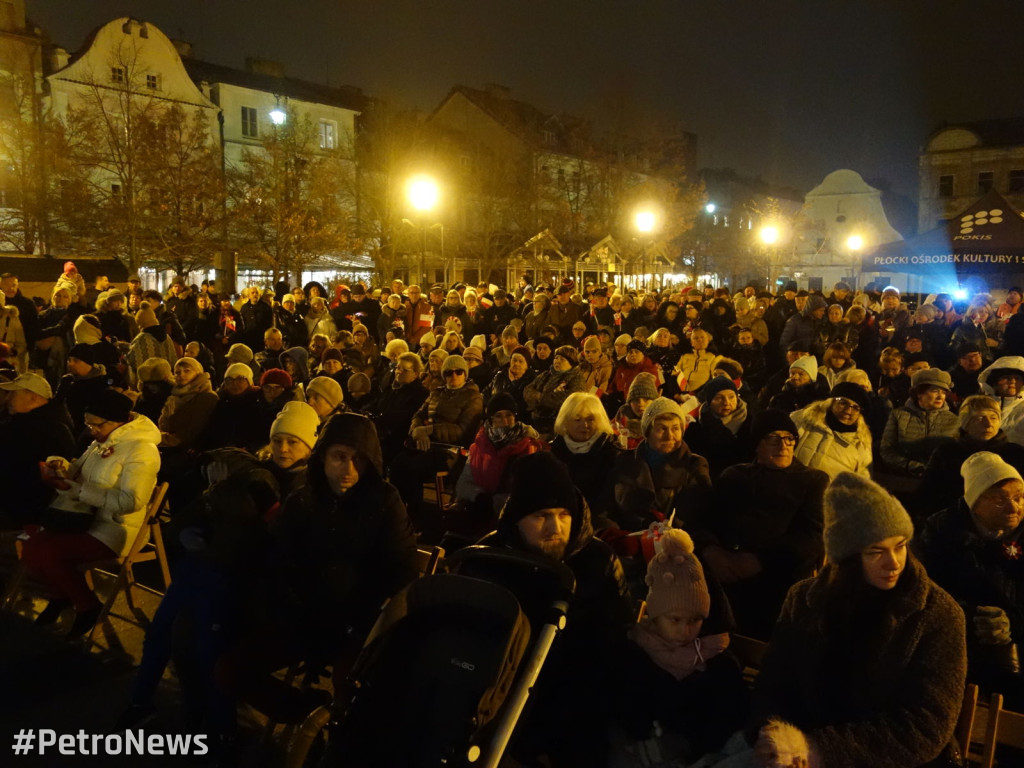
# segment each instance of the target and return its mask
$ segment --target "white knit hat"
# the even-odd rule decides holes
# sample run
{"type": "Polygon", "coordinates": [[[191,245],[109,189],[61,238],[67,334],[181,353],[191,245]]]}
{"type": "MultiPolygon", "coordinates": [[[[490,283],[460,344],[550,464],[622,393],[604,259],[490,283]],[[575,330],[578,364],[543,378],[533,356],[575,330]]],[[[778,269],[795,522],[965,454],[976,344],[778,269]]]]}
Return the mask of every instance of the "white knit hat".
{"type": "Polygon", "coordinates": [[[271,440],[278,434],[288,434],[299,439],[312,449],[316,439],[317,428],[320,424],[320,419],[315,410],[307,404],[299,401],[289,401],[285,405],[272,424],[270,432],[271,440]]]}
{"type": "Polygon", "coordinates": [[[971,455],[962,465],[961,474],[964,480],[964,497],[968,507],[973,508],[979,497],[995,485],[1006,480],[1012,479],[1023,481],[1019,472],[999,456],[991,452],[982,451],[971,455]]]}
{"type": "Polygon", "coordinates": [[[427,345],[432,346],[436,346],[436,338],[433,333],[428,331],[428,332],[422,335],[419,341],[419,345],[422,346],[427,345]]]}
{"type": "Polygon", "coordinates": [[[816,358],[812,355],[806,355],[793,362],[790,366],[790,370],[796,368],[804,371],[810,378],[812,382],[816,380],[818,371],[818,366],[816,358]]]}
{"type": "Polygon", "coordinates": [[[487,350],[487,343],[486,338],[483,334],[479,334],[474,336],[471,340],[470,345],[478,348],[485,353],[487,350]]]}
{"type": "Polygon", "coordinates": [[[241,377],[247,379],[251,386],[253,383],[253,371],[251,367],[244,363],[233,363],[225,369],[224,379],[241,377]]]}

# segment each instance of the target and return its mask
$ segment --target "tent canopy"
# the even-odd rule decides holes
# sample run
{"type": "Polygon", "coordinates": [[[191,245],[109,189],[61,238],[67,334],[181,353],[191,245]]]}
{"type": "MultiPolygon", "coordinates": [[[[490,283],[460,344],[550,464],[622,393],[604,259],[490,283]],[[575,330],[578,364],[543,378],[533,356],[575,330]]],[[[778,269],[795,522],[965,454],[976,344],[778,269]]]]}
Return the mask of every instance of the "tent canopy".
{"type": "Polygon", "coordinates": [[[929,274],[955,274],[963,276],[981,273],[1024,273],[1024,216],[997,191],[991,190],[981,198],[944,225],[910,239],[881,245],[862,258],[862,269],[866,272],[895,272],[929,274]]]}

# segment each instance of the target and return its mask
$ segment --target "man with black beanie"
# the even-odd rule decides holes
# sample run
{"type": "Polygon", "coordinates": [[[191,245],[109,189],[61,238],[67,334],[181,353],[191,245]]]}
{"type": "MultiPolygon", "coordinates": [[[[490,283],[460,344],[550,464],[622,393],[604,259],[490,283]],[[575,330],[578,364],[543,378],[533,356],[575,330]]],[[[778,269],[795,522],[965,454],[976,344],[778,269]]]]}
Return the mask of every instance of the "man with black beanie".
{"type": "Polygon", "coordinates": [[[608,545],[594,537],[588,506],[563,464],[547,451],[521,457],[513,469],[512,493],[503,509],[496,531],[483,539],[481,544],[525,550],[565,563],[576,577],[576,589],[568,614],[568,623],[548,657],[531,700],[529,717],[522,722],[511,752],[518,759],[546,754],[553,766],[599,765],[607,749],[604,743],[602,684],[594,672],[607,662],[612,645],[632,619],[631,605],[621,564],[608,545]],[[565,717],[571,713],[571,727],[565,717]]]}

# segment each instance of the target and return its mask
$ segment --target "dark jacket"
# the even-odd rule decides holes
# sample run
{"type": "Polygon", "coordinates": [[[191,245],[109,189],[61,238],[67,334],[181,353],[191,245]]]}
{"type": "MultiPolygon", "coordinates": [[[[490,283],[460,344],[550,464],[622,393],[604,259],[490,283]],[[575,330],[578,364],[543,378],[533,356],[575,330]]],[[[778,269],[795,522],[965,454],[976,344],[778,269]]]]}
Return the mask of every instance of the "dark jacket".
{"type": "Polygon", "coordinates": [[[562,435],[555,437],[551,442],[551,452],[568,467],[570,475],[587,502],[590,509],[595,527],[599,528],[607,526],[607,516],[613,504],[611,477],[614,464],[621,452],[614,436],[606,435],[598,438],[588,452],[576,454],[569,450],[562,435]]]}
{"type": "Polygon", "coordinates": [[[264,348],[264,334],[266,330],[273,326],[274,319],[272,307],[261,299],[254,304],[250,301],[246,301],[239,310],[243,325],[244,341],[254,353],[264,348]]]}
{"type": "Polygon", "coordinates": [[[700,408],[697,420],[686,428],[685,439],[691,450],[707,459],[711,478],[714,482],[726,468],[751,459],[754,448],[750,439],[750,416],[745,417],[735,434],[716,416],[712,412],[706,402],[700,408]]]}
{"type": "Polygon", "coordinates": [[[272,528],[281,565],[283,581],[290,591],[286,606],[309,643],[336,654],[343,644],[360,644],[374,622],[381,605],[417,575],[415,536],[396,488],[383,480],[382,458],[374,427],[367,418],[352,414],[338,414],[329,420],[308,463],[306,484],[287,499],[272,528]],[[357,484],[340,496],[330,489],[324,470],[324,455],[329,446],[343,444],[355,448],[364,461],[357,484]]]}
{"type": "Polygon", "coordinates": [[[499,369],[483,392],[484,400],[488,401],[495,395],[501,392],[505,392],[509,394],[515,399],[517,407],[515,413],[517,420],[531,422],[532,418],[529,407],[524,394],[526,387],[531,384],[537,375],[535,370],[529,369],[518,379],[513,381],[509,378],[507,365],[499,369]]]}
{"type": "Polygon", "coordinates": [[[767,466],[755,462],[736,465],[725,469],[715,486],[714,502],[692,528],[696,551],[702,556],[708,547],[717,545],[727,550],[750,553],[757,556],[763,570],[756,576],[725,586],[741,632],[764,640],[769,636],[789,588],[799,580],[810,577],[823,560],[823,495],[830,478],[824,472],[806,467],[794,459],[791,465],[784,469],[767,466]]]}
{"type": "Polygon", "coordinates": [[[79,454],[72,432],[72,422],[63,403],[55,399],[26,413],[13,414],[0,425],[0,488],[4,489],[0,512],[18,521],[30,520],[50,503],[55,490],[40,479],[39,462],[45,462],[49,456],[60,456],[73,461],[79,454]]]}
{"type": "Polygon", "coordinates": [[[707,460],[692,452],[685,442],[657,468],[653,469],[647,458],[649,450],[646,441],[633,451],[622,453],[616,460],[612,474],[614,504],[610,512],[611,517],[623,530],[634,531],[646,529],[653,522],[670,517],[676,511],[675,527],[689,527],[689,521],[702,517],[711,499],[711,482],[707,460]]]}
{"type": "Polygon", "coordinates": [[[195,445],[196,450],[207,450],[223,447],[232,447],[255,451],[267,445],[270,440],[269,429],[265,429],[264,421],[261,417],[259,402],[262,393],[258,387],[250,387],[247,391],[239,395],[226,395],[222,389],[218,394],[218,399],[195,445]]]}
{"type": "Polygon", "coordinates": [[[416,412],[411,422],[410,429],[425,425],[429,422],[432,427],[431,441],[435,442],[460,445],[468,447],[473,440],[480,423],[483,412],[483,399],[476,385],[468,382],[458,389],[450,389],[443,387],[429,392],[427,399],[416,412]]]}
{"type": "Polygon", "coordinates": [[[835,564],[827,564],[817,577],[797,583],[789,592],[755,685],[755,728],[773,717],[793,724],[805,734],[821,765],[831,768],[912,768],[925,765],[937,757],[950,739],[961,707],[966,670],[964,613],[951,597],[932,582],[918,560],[909,555],[906,568],[892,592],[863,593],[864,601],[875,604],[859,611],[853,630],[864,629],[865,614],[878,615],[876,632],[866,638],[871,650],[829,632],[824,614],[829,596],[828,586],[835,564]],[[856,662],[843,652],[862,656],[856,662]]]}

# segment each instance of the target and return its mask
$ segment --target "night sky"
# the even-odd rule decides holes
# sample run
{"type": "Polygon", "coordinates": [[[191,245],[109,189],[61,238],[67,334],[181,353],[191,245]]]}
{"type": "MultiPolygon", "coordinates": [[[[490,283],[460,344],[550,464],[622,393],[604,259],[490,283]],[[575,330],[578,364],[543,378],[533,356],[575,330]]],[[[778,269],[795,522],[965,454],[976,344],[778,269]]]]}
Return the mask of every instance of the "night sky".
{"type": "Polygon", "coordinates": [[[1016,75],[1024,23],[1024,4],[1005,0],[907,2],[899,0],[838,0],[811,2],[651,0],[368,0],[354,1],[188,0],[27,0],[29,16],[69,51],[79,48],[89,30],[123,14],[153,22],[171,37],[192,41],[198,58],[241,68],[248,54],[284,61],[290,75],[328,83],[354,85],[409,106],[432,109],[455,83],[479,87],[491,81],[512,87],[514,96],[548,110],[623,121],[675,120],[698,135],[701,166],[726,167],[807,191],[834,169],[846,167],[888,184],[895,192],[916,198],[917,149],[939,123],[1024,115],[1024,92],[1016,75]]]}

